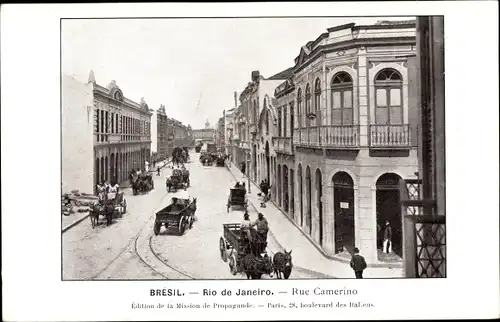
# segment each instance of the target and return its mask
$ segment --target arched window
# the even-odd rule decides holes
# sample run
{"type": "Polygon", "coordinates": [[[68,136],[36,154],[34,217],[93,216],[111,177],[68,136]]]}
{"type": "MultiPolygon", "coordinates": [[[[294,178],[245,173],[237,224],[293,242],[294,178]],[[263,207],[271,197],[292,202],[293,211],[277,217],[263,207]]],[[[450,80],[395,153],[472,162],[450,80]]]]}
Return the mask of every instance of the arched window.
{"type": "Polygon", "coordinates": [[[306,113],[304,114],[308,114],[312,112],[311,109],[311,89],[309,84],[308,83],[306,87],[305,100],[305,105],[306,113]]]}
{"type": "Polygon", "coordinates": [[[298,123],[298,128],[301,128],[303,125],[303,113],[304,115],[302,108],[303,110],[302,101],[302,91],[299,87],[297,95],[297,101],[298,123]]]}
{"type": "Polygon", "coordinates": [[[402,89],[402,77],[395,69],[384,69],[378,73],[375,78],[376,104],[375,118],[376,124],[403,124],[402,89]]]}
{"type": "Polygon", "coordinates": [[[331,83],[331,100],[332,116],[331,125],[352,125],[354,117],[353,114],[353,83],[352,79],[348,73],[344,72],[339,72],[333,76],[331,83]]]}

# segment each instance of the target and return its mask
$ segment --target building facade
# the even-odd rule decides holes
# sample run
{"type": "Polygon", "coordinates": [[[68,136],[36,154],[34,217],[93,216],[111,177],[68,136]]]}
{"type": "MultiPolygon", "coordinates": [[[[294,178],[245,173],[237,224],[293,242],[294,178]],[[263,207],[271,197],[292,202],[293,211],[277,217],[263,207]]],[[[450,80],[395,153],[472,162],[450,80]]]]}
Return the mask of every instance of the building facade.
{"type": "Polygon", "coordinates": [[[96,83],[93,73],[91,71],[88,82],[93,84],[94,130],[94,186],[105,181],[112,183],[119,183],[128,180],[128,175],[132,169],[144,169],[146,161],[150,161],[151,149],[151,119],[152,113],[144,99],[137,103],[125,97],[114,80],[105,88],[96,83]]]}
{"type": "Polygon", "coordinates": [[[277,167],[273,199],[276,203],[290,219],[295,220],[295,190],[296,186],[295,159],[295,153],[293,143],[294,119],[295,113],[294,111],[296,99],[293,75],[277,87],[274,94],[276,99],[275,103],[277,112],[277,131],[276,135],[273,139],[273,144],[277,157],[277,167]]]}
{"type": "Polygon", "coordinates": [[[170,155],[169,151],[168,128],[168,118],[166,114],[164,105],[160,105],[160,107],[157,111],[157,145],[156,160],[162,160],[167,159],[170,155]]]}
{"type": "Polygon", "coordinates": [[[93,83],[83,83],[68,75],[62,75],[62,86],[61,90],[62,108],[61,114],[62,118],[62,123],[61,127],[62,135],[62,152],[62,192],[66,193],[76,189],[82,192],[89,193],[93,193],[94,189],[93,170],[94,149],[93,140],[93,128],[94,124],[93,113],[94,98],[93,93],[93,83]]]}
{"type": "Polygon", "coordinates": [[[190,125],[185,125],[181,122],[177,120],[172,118],[168,118],[167,127],[167,151],[169,157],[175,147],[186,147],[190,148],[194,146],[194,142],[193,131],[190,125]]]}
{"type": "Polygon", "coordinates": [[[225,152],[226,149],[225,144],[225,110],[222,117],[218,119],[215,137],[216,144],[217,150],[221,152],[225,152]]]}
{"type": "Polygon", "coordinates": [[[326,33],[302,47],[293,67],[293,80],[279,86],[276,93],[278,122],[281,133],[288,135],[284,139],[274,138],[275,150],[281,150],[276,167],[276,186],[274,200],[285,211],[288,206],[288,213],[300,229],[327,254],[332,256],[359,248],[368,261],[385,260],[379,256],[384,223],[389,220],[393,228],[393,250],[398,256],[402,256],[403,241],[402,234],[402,220],[399,199],[399,179],[414,178],[418,170],[417,159],[417,113],[415,48],[415,21],[396,22],[383,22],[368,26],[344,25],[328,29],[326,33]],[[294,167],[286,156],[291,150],[294,155],[294,167]],[[293,118],[293,128],[285,129],[293,118]],[[287,145],[291,136],[293,141],[287,145]]]}
{"type": "Polygon", "coordinates": [[[205,124],[205,128],[203,129],[195,129],[191,132],[193,132],[193,137],[196,142],[213,143],[215,142],[216,130],[210,127],[210,122],[209,124],[208,119],[205,124]]]}

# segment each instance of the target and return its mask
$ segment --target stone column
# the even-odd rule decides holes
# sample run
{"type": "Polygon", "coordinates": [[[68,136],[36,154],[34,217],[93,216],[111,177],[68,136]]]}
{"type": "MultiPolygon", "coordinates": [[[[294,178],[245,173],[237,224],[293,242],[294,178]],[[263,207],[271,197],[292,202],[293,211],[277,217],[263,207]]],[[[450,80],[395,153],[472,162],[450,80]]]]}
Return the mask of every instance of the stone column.
{"type": "Polygon", "coordinates": [[[369,130],[368,126],[370,123],[370,119],[368,101],[368,90],[367,65],[366,50],[364,47],[360,47],[358,54],[358,80],[359,114],[360,136],[360,146],[367,146],[369,142],[368,135],[369,137],[369,130]]]}
{"type": "Polygon", "coordinates": [[[324,209],[323,214],[324,218],[323,245],[323,249],[329,254],[334,254],[335,229],[334,222],[334,199],[333,186],[331,182],[323,185],[323,201],[324,209]]]}

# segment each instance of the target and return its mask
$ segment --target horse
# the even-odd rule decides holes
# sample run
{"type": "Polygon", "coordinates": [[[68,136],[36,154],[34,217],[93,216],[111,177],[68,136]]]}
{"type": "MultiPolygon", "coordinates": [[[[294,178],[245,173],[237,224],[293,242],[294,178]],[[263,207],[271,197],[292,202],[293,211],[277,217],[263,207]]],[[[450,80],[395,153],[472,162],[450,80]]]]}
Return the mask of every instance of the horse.
{"type": "Polygon", "coordinates": [[[242,266],[244,272],[246,273],[247,279],[261,279],[263,274],[269,274],[272,279],[274,270],[271,260],[267,254],[263,256],[265,257],[257,256],[251,253],[245,255],[243,259],[242,266]]]}
{"type": "Polygon", "coordinates": [[[99,222],[99,216],[103,214],[106,218],[106,224],[107,226],[111,225],[114,211],[115,211],[114,205],[110,204],[95,204],[90,207],[90,216],[92,227],[93,229],[99,222]]]}
{"type": "Polygon", "coordinates": [[[284,253],[280,252],[278,252],[274,255],[273,259],[274,271],[279,279],[281,279],[281,274],[283,274],[284,279],[288,279],[291,273],[293,265],[292,263],[292,259],[291,255],[292,251],[287,252],[285,248],[284,253]]]}

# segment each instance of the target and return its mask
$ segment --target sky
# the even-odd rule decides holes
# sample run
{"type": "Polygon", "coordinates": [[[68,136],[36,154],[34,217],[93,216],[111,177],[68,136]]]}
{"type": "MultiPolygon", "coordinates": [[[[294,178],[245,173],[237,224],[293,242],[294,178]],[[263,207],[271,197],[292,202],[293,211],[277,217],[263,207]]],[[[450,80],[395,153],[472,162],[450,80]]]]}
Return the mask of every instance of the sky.
{"type": "MultiPolygon", "coordinates": [[[[92,19],[62,20],[62,72],[71,75],[83,82],[87,81],[90,69],[94,71],[96,82],[105,87],[114,79],[127,98],[137,102],[143,97],[150,107],[156,111],[161,104],[165,105],[167,115],[195,128],[203,128],[206,120],[214,125],[224,110],[234,108],[234,91],[241,92],[250,80],[252,71],[259,70],[261,75],[268,77],[292,66],[302,46],[320,36],[327,28],[353,22],[357,24],[372,24],[379,20],[406,20],[406,18],[366,18],[266,18],[252,19],[248,18],[230,19],[92,19]]],[[[152,133],[156,134],[156,114],[152,119],[152,133]]],[[[157,147],[154,139],[152,149],[157,147]]]]}

